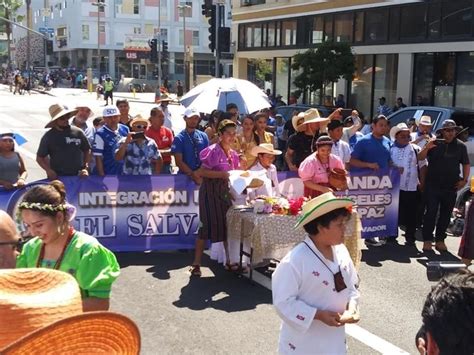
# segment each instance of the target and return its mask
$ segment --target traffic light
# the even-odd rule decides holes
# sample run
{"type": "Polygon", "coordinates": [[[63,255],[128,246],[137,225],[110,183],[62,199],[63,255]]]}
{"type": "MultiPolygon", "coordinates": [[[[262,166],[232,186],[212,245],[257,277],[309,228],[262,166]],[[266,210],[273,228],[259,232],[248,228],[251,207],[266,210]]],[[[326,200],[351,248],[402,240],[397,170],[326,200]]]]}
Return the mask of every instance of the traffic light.
{"type": "Polygon", "coordinates": [[[217,6],[213,4],[210,10],[208,22],[209,24],[209,48],[213,53],[216,48],[215,34],[217,23],[216,25],[217,6]]]}
{"type": "Polygon", "coordinates": [[[230,52],[230,28],[228,27],[220,27],[219,29],[218,42],[218,49],[220,53],[226,52],[230,52]]]}
{"type": "Polygon", "coordinates": [[[48,55],[52,55],[53,53],[53,41],[49,40],[47,40],[46,43],[46,54],[48,55]]]}
{"type": "Polygon", "coordinates": [[[168,43],[167,41],[163,40],[162,42],[161,59],[162,62],[168,62],[169,58],[168,43]]]}
{"type": "Polygon", "coordinates": [[[157,39],[152,39],[150,40],[149,41],[149,45],[151,50],[150,51],[150,61],[153,62],[157,62],[158,57],[157,54],[157,43],[158,43],[157,39]]]}
{"type": "Polygon", "coordinates": [[[201,7],[202,7],[202,15],[206,17],[210,17],[212,5],[212,0],[204,0],[204,2],[201,7]]]}

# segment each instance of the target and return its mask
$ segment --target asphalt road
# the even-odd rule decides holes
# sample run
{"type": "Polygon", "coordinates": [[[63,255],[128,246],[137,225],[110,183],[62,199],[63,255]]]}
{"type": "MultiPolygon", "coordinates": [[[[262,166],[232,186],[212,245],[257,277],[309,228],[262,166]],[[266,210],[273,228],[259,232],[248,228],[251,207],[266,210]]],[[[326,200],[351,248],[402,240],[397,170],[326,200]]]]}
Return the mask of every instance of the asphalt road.
{"type": "MultiPolygon", "coordinates": [[[[250,284],[247,279],[225,272],[222,267],[205,257],[202,279],[190,279],[186,269],[192,260],[192,252],[154,252],[150,253],[119,253],[118,257],[122,268],[122,274],[113,287],[112,298],[112,310],[128,315],[137,322],[141,330],[143,354],[189,353],[194,354],[271,354],[276,352],[280,320],[271,305],[271,291],[264,286],[250,284]]],[[[364,249],[360,272],[361,284],[361,320],[357,327],[346,328],[349,354],[406,353],[416,353],[414,337],[420,325],[420,313],[424,300],[432,285],[426,278],[426,261],[431,260],[457,260],[456,254],[459,243],[459,238],[449,237],[446,242],[451,253],[426,255],[420,253],[421,243],[417,243],[418,249],[390,244],[380,248],[364,249]]],[[[19,149],[25,158],[30,181],[44,178],[45,174],[34,161],[36,149],[44,131],[43,127],[49,121],[48,108],[52,103],[59,102],[70,104],[80,102],[87,103],[98,114],[103,104],[95,99],[95,94],[90,94],[78,89],[52,89],[53,96],[34,93],[30,96],[11,95],[6,86],[0,85],[0,128],[9,128],[25,136],[29,141],[19,149]]],[[[131,113],[146,115],[152,105],[144,102],[152,100],[154,94],[139,94],[134,98],[128,93],[115,95],[132,98],[131,113]]]]}

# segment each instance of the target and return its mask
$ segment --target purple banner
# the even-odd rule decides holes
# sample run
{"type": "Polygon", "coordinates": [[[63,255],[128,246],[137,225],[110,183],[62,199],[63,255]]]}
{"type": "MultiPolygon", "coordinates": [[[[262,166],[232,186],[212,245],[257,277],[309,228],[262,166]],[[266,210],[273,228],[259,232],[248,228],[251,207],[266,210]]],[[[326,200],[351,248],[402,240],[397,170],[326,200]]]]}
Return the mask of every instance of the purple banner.
{"type": "Polygon", "coordinates": [[[357,212],[361,218],[362,226],[362,238],[398,236],[398,215],[399,197],[400,173],[397,168],[389,168],[391,169],[377,171],[367,170],[350,173],[350,179],[348,196],[352,198],[357,206],[357,212]]]}
{"type": "MultiPolygon", "coordinates": [[[[69,177],[61,177],[66,187],[68,201],[77,207],[77,213],[73,222],[77,229],[96,237],[106,246],[114,251],[171,250],[193,248],[199,224],[198,188],[186,175],[160,175],[158,176],[110,176],[104,177],[92,176],[87,178],[69,177]]],[[[356,200],[363,227],[363,237],[397,235],[399,172],[395,169],[375,175],[373,172],[355,173],[351,175],[349,196],[356,200]]],[[[20,190],[10,191],[0,190],[0,209],[6,210],[12,216],[16,216],[16,207],[25,192],[35,185],[47,183],[46,179],[32,183],[20,190]]],[[[294,172],[282,172],[278,175],[280,183],[280,191],[285,197],[292,198],[301,196],[303,192],[303,184],[294,172]]]]}

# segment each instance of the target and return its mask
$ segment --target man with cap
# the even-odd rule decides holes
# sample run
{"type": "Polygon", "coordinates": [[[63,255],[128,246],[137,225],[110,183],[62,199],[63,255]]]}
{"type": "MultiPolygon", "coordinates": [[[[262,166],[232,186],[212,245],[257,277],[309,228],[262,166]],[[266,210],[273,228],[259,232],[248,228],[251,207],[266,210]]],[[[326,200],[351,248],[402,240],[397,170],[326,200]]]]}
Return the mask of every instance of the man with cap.
{"type": "Polygon", "coordinates": [[[468,155],[466,145],[456,137],[460,129],[453,120],[448,119],[443,122],[441,127],[436,133],[441,135],[442,139],[431,138],[418,155],[419,160],[427,158],[428,164],[424,193],[425,195],[426,209],[423,221],[423,229],[422,229],[424,245],[422,250],[427,251],[432,251],[433,234],[436,224],[435,241],[435,246],[438,251],[442,252],[448,250],[444,242],[446,235],[446,230],[449,224],[451,215],[456,201],[457,191],[463,188],[467,183],[470,171],[470,164],[468,155]],[[460,173],[459,165],[462,165],[462,176],[460,173]]]}
{"type": "Polygon", "coordinates": [[[158,106],[151,109],[150,114],[149,121],[149,125],[145,132],[146,136],[153,139],[156,143],[160,151],[161,155],[163,159],[163,163],[161,173],[170,174],[172,173],[171,164],[171,146],[173,142],[174,138],[173,132],[168,128],[164,126],[164,114],[161,108],[158,106]]]}
{"type": "Polygon", "coordinates": [[[4,211],[0,210],[0,269],[15,268],[16,263],[16,259],[19,254],[19,249],[21,244],[21,240],[16,228],[15,224],[11,217],[4,211]]]}
{"type": "Polygon", "coordinates": [[[328,131],[329,137],[333,140],[334,144],[332,146],[331,150],[331,154],[335,155],[335,156],[339,157],[344,164],[347,170],[351,155],[351,151],[348,143],[342,140],[343,132],[343,123],[339,120],[332,120],[328,125],[328,131]]]}
{"type": "Polygon", "coordinates": [[[128,127],[120,123],[119,122],[120,118],[118,109],[114,106],[106,106],[103,111],[103,116],[105,124],[96,131],[93,147],[93,153],[96,165],[94,171],[94,173],[101,176],[110,175],[120,175],[123,170],[123,161],[117,161],[115,158],[115,154],[120,140],[128,135],[129,131],[128,127]]]}
{"type": "Polygon", "coordinates": [[[110,105],[113,105],[113,97],[114,83],[111,79],[110,77],[107,77],[104,83],[104,99],[106,102],[105,104],[107,107],[109,98],[111,99],[110,105]]]}
{"type": "Polygon", "coordinates": [[[164,115],[164,123],[163,125],[171,130],[173,129],[172,125],[171,114],[168,107],[169,103],[172,99],[171,98],[167,93],[163,93],[157,101],[164,115]]]}
{"type": "Polygon", "coordinates": [[[380,97],[379,100],[379,105],[377,108],[377,114],[380,115],[389,116],[392,112],[391,108],[386,104],[386,98],[384,97],[380,97]]]}
{"type": "Polygon", "coordinates": [[[58,104],[52,104],[49,109],[51,120],[44,128],[51,128],[42,137],[37,153],[37,162],[46,172],[48,179],[54,180],[59,176],[88,176],[88,163],[90,159],[91,147],[89,142],[86,136],[82,130],[74,126],[69,126],[69,120],[78,113],[76,109],[69,109],[65,106],[58,104]]]}
{"type": "Polygon", "coordinates": [[[157,145],[153,139],[146,137],[144,133],[148,126],[149,121],[138,114],[130,123],[131,130],[126,137],[122,138],[119,142],[119,147],[116,151],[115,155],[115,159],[119,161],[124,161],[123,170],[122,175],[152,175],[153,171],[157,175],[161,172],[162,164],[162,158],[157,145]]]}
{"type": "Polygon", "coordinates": [[[200,152],[209,145],[207,134],[197,129],[200,119],[200,114],[195,108],[187,108],[184,113],[184,118],[186,125],[185,129],[175,136],[171,149],[171,153],[174,155],[176,164],[179,169],[179,173],[188,175],[196,184],[200,184],[202,180],[197,171],[201,167],[200,152]]]}
{"type": "Polygon", "coordinates": [[[413,143],[417,145],[421,148],[423,148],[430,139],[434,137],[434,136],[431,131],[432,130],[432,126],[431,117],[426,115],[425,115],[420,118],[420,119],[418,123],[418,128],[416,132],[411,133],[412,144],[413,143]]]}
{"type": "Polygon", "coordinates": [[[290,171],[297,171],[302,161],[314,151],[314,144],[318,137],[321,123],[325,123],[329,121],[329,118],[321,118],[317,109],[311,108],[304,112],[301,112],[293,117],[291,121],[296,133],[289,137],[287,150],[285,155],[285,159],[290,171]]]}
{"type": "Polygon", "coordinates": [[[420,185],[420,174],[422,169],[426,169],[426,160],[422,160],[418,161],[418,155],[421,149],[420,147],[410,142],[410,130],[405,123],[400,123],[390,129],[390,137],[394,142],[391,148],[391,157],[394,166],[399,168],[401,173],[400,182],[399,207],[398,217],[399,221],[398,225],[404,225],[406,229],[405,232],[406,246],[415,246],[415,235],[418,219],[418,207],[421,202],[421,197],[417,187],[420,185]]]}

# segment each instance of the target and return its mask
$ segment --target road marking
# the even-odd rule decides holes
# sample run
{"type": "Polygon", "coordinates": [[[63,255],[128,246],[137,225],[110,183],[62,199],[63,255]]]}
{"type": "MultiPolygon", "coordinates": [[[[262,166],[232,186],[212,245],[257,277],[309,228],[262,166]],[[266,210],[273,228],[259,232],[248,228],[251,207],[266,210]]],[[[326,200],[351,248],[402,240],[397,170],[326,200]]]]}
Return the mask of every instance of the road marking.
{"type": "MultiPolygon", "coordinates": [[[[381,338],[376,335],[357,325],[353,324],[347,324],[345,327],[346,334],[367,346],[383,354],[398,354],[409,355],[410,353],[381,338]]],[[[254,269],[253,277],[253,281],[268,289],[271,291],[271,280],[254,269]]],[[[248,274],[244,276],[248,277],[248,274]]]]}
{"type": "Polygon", "coordinates": [[[0,123],[7,125],[8,127],[12,127],[16,128],[21,127],[29,127],[29,124],[26,123],[14,118],[10,115],[2,113],[0,113],[0,123]]]}
{"type": "Polygon", "coordinates": [[[345,327],[346,334],[361,342],[371,348],[383,354],[403,354],[409,355],[409,353],[387,341],[364,329],[357,325],[353,324],[347,324],[345,327]]]}

